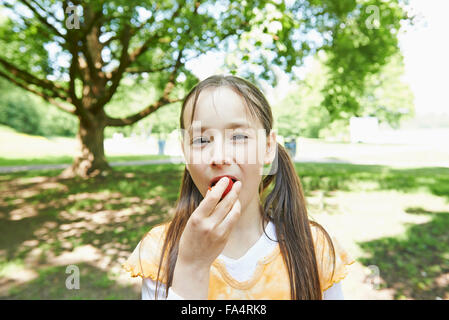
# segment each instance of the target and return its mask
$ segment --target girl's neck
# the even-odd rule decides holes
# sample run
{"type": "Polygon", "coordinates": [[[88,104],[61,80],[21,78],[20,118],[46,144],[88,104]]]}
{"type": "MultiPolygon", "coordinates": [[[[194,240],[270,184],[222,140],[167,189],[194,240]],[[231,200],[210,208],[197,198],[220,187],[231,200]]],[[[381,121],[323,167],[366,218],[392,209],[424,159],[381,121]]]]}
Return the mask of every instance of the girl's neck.
{"type": "Polygon", "coordinates": [[[242,207],[241,216],[234,226],[229,236],[228,241],[222,253],[225,256],[233,259],[237,259],[244,255],[260,238],[263,234],[262,221],[262,213],[260,212],[259,199],[260,198],[256,197],[244,208],[242,207]]]}

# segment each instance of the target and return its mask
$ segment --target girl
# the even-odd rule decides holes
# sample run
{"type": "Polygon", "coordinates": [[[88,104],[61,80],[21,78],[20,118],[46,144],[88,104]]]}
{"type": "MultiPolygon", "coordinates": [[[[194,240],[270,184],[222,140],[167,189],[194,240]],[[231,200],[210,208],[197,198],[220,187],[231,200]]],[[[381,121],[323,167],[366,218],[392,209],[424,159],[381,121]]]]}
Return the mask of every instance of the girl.
{"type": "Polygon", "coordinates": [[[282,145],[276,143],[271,108],[263,95],[252,83],[234,76],[212,76],[197,84],[185,98],[182,107],[180,121],[183,142],[182,147],[186,164],[175,213],[172,220],[155,227],[146,234],[123,266],[134,277],[141,276],[143,280],[142,299],[343,299],[340,282],[347,274],[346,266],[354,262],[336,240],[331,238],[321,225],[309,219],[300,182],[290,157],[282,145]],[[271,164],[271,172],[263,174],[264,165],[271,164]]]}

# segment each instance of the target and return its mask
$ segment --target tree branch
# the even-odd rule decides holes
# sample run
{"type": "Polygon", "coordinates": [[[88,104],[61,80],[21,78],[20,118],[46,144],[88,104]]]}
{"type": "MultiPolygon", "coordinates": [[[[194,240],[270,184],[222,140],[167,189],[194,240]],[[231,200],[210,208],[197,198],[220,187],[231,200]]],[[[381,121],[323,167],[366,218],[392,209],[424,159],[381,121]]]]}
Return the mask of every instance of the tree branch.
{"type": "Polygon", "coordinates": [[[50,90],[54,95],[56,97],[60,98],[64,100],[68,98],[68,91],[64,88],[47,79],[41,79],[36,77],[25,71],[18,68],[0,57],[0,63],[11,73],[17,77],[30,84],[33,84],[42,88],[50,90]]]}
{"type": "Polygon", "coordinates": [[[87,35],[96,24],[98,25],[102,22],[103,14],[101,10],[97,11],[96,11],[91,19],[90,18],[89,24],[84,27],[86,28],[83,28],[83,36],[81,37],[86,37],[87,35]]]}
{"type": "Polygon", "coordinates": [[[54,15],[49,12],[49,10],[45,10],[39,3],[38,1],[34,0],[29,0],[38,7],[39,7],[40,10],[44,12],[49,14],[54,20],[59,22],[62,23],[64,22],[62,21],[61,21],[54,16],[54,15]]]}
{"type": "Polygon", "coordinates": [[[100,42],[100,44],[102,45],[102,49],[103,48],[109,45],[112,41],[121,39],[118,37],[120,36],[115,35],[113,36],[110,37],[110,38],[103,42],[100,42]]]}
{"type": "MultiPolygon", "coordinates": [[[[182,99],[174,99],[168,98],[171,92],[175,85],[174,82],[181,64],[184,47],[179,51],[178,56],[173,69],[169,76],[168,80],[163,91],[162,95],[157,102],[148,106],[139,112],[135,114],[125,118],[120,119],[116,118],[112,118],[107,116],[106,121],[106,126],[123,126],[132,124],[142,119],[166,104],[182,101],[182,99]]],[[[145,44],[136,51],[135,52],[135,60],[140,54],[144,53],[140,50],[146,50],[145,48],[147,43],[149,44],[153,38],[146,41],[145,44]]],[[[178,8],[172,16],[173,19],[179,12],[180,8],[178,8]]],[[[195,5],[194,14],[197,14],[198,5],[195,5]]],[[[186,33],[188,35],[192,29],[190,27],[186,33]]]]}
{"type": "Polygon", "coordinates": [[[141,111],[135,114],[125,118],[116,118],[106,117],[106,126],[123,126],[130,125],[144,118],[148,115],[154,112],[163,106],[169,104],[178,102],[183,100],[181,99],[170,99],[166,100],[162,98],[155,103],[148,106],[141,111]]]}
{"type": "MultiPolygon", "coordinates": [[[[50,29],[53,30],[54,33],[64,39],[65,39],[65,37],[55,26],[51,24],[47,21],[47,17],[40,14],[36,8],[29,2],[26,0],[20,0],[21,4],[22,3],[30,9],[36,16],[40,21],[50,29]]],[[[46,11],[41,8],[45,13],[46,11]]],[[[53,16],[52,18],[53,18],[56,20],[53,16]]]]}
{"type": "Polygon", "coordinates": [[[131,37],[130,29],[125,28],[121,36],[122,49],[121,52],[119,67],[111,73],[110,81],[112,81],[111,85],[105,94],[97,100],[97,101],[92,107],[93,112],[95,113],[107,103],[111,100],[117,89],[124,72],[126,68],[129,64],[129,59],[128,50],[131,37]]]}
{"type": "Polygon", "coordinates": [[[69,50],[72,56],[72,59],[69,70],[69,92],[72,102],[76,108],[76,114],[82,119],[88,123],[93,123],[92,115],[87,111],[83,104],[82,99],[78,98],[76,94],[76,90],[75,83],[77,75],[80,75],[82,81],[85,82],[85,78],[83,76],[83,72],[90,72],[87,70],[88,66],[86,62],[83,63],[83,66],[80,65],[80,59],[78,47],[78,40],[77,33],[73,32],[69,29],[67,36],[69,50]]]}
{"type": "MultiPolygon", "coordinates": [[[[114,81],[111,87],[112,91],[107,94],[107,96],[111,95],[112,96],[115,92],[118,82],[113,80],[118,76],[118,81],[131,63],[132,64],[142,53],[143,53],[147,50],[152,41],[154,41],[158,39],[149,38],[141,47],[137,49],[131,54],[128,53],[129,43],[132,37],[138,33],[144,26],[155,21],[155,14],[153,13],[151,17],[144,21],[136,27],[125,26],[125,27],[121,34],[117,34],[111,37],[107,40],[101,44],[103,48],[108,45],[115,40],[119,40],[122,44],[122,48],[127,50],[122,50],[121,55],[119,60],[120,62],[118,67],[114,70],[105,75],[108,80],[114,81]]],[[[176,11],[177,13],[180,9],[180,5],[176,11]]],[[[108,97],[104,98],[109,101],[108,97]]],[[[172,18],[176,15],[174,14],[172,18]]]]}
{"type": "MultiPolygon", "coordinates": [[[[68,43],[69,47],[69,50],[72,56],[72,60],[69,69],[69,94],[71,98],[74,105],[79,109],[83,108],[81,101],[77,96],[76,93],[75,82],[77,74],[81,75],[81,69],[79,63],[79,59],[76,40],[75,41],[71,41],[68,43]]],[[[70,39],[71,38],[70,31],[68,34],[68,39],[70,39]]]]}
{"type": "Polygon", "coordinates": [[[41,97],[48,102],[59,108],[61,110],[68,113],[73,115],[76,114],[76,109],[70,109],[65,106],[61,104],[52,97],[48,95],[43,92],[38,91],[30,87],[25,84],[18,81],[5,73],[1,71],[0,72],[0,76],[12,82],[18,86],[41,97]]]}
{"type": "MultiPolygon", "coordinates": [[[[89,49],[87,46],[87,38],[85,33],[82,34],[78,31],[74,32],[71,30],[67,30],[67,40],[70,53],[71,51],[72,57],[76,52],[75,56],[78,57],[78,47],[79,47],[84,56],[87,65],[81,69],[84,71],[88,71],[90,78],[94,78],[98,76],[94,63],[90,54],[89,49]],[[80,41],[81,45],[78,45],[80,41]],[[75,52],[72,51],[75,50],[75,52]]],[[[67,0],[62,3],[64,12],[65,12],[68,7],[67,0]]],[[[86,11],[85,20],[88,15],[86,11]]]]}
{"type": "Polygon", "coordinates": [[[14,7],[16,6],[9,3],[5,3],[2,5],[13,11],[18,15],[21,20],[19,21],[29,28],[34,27],[38,28],[40,33],[44,34],[49,40],[55,41],[64,48],[64,42],[61,42],[59,35],[57,35],[50,31],[44,26],[40,22],[36,22],[21,14],[21,12],[17,12],[18,10],[14,7]]]}
{"type": "Polygon", "coordinates": [[[174,82],[178,71],[181,64],[183,49],[181,49],[178,54],[177,60],[173,70],[170,75],[168,80],[166,84],[162,95],[158,101],[148,106],[139,112],[135,114],[128,117],[119,119],[117,118],[112,118],[107,116],[106,121],[106,126],[124,126],[132,124],[142,119],[148,115],[154,112],[164,105],[181,101],[183,100],[179,98],[175,99],[170,98],[169,95],[174,87],[174,82]]]}
{"type": "Polygon", "coordinates": [[[154,36],[156,37],[151,37],[145,41],[143,45],[135,50],[130,54],[129,55],[128,64],[130,64],[136,61],[141,55],[147,51],[151,44],[155,43],[159,38],[159,37],[154,36]]]}
{"type": "MultiPolygon", "coordinates": [[[[147,51],[151,44],[152,44],[159,40],[160,37],[156,36],[154,37],[150,37],[144,42],[142,46],[134,50],[129,56],[129,61],[128,65],[129,65],[136,61],[139,57],[140,56],[147,51]]],[[[148,20],[144,22],[139,26],[133,30],[133,35],[145,25],[149,22],[147,21],[150,20],[154,21],[155,19],[155,15],[153,14],[148,20]]],[[[178,7],[173,13],[169,20],[172,21],[178,16],[182,7],[181,5],[178,5],[178,7]]],[[[196,12],[196,8],[195,8],[195,14],[196,12]]]]}
{"type": "MultiPolygon", "coordinates": [[[[122,48],[120,59],[119,66],[109,74],[107,76],[112,83],[105,94],[97,100],[97,101],[92,107],[92,111],[96,112],[111,100],[117,89],[121,79],[127,68],[141,56],[153,43],[157,42],[160,36],[150,37],[138,48],[130,54],[128,52],[130,41],[133,36],[150,21],[155,21],[155,15],[153,14],[150,18],[143,22],[138,26],[134,28],[125,26],[120,37],[122,48]]],[[[178,15],[182,8],[180,4],[177,9],[173,13],[170,19],[173,20],[178,15]]],[[[197,8],[196,6],[195,11],[196,13],[197,8]]]]}
{"type": "Polygon", "coordinates": [[[167,65],[169,66],[165,66],[157,68],[148,68],[130,67],[125,70],[125,72],[133,74],[145,73],[149,73],[160,72],[162,71],[170,68],[174,66],[172,65],[167,65]]]}

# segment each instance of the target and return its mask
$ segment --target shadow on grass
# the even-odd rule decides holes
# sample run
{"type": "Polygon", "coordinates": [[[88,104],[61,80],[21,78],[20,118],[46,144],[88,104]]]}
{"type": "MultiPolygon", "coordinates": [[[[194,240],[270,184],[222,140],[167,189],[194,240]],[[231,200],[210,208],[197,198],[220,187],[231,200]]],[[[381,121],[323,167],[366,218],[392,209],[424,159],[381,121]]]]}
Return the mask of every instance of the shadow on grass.
{"type": "Polygon", "coordinates": [[[433,212],[420,208],[409,208],[405,211],[410,214],[426,215],[432,217],[429,222],[421,224],[410,224],[405,234],[398,237],[387,237],[358,244],[364,251],[370,254],[370,258],[358,258],[363,265],[376,265],[380,271],[380,276],[384,281],[383,287],[395,289],[395,298],[430,299],[442,298],[449,300],[449,212],[433,212]]]}
{"type": "MultiPolygon", "coordinates": [[[[52,269],[47,268],[53,260],[48,261],[48,257],[54,258],[74,251],[79,247],[93,246],[97,250],[103,262],[106,256],[110,266],[120,265],[129,255],[143,236],[154,225],[163,221],[170,214],[178,195],[182,171],[178,167],[163,165],[128,167],[117,168],[108,176],[89,180],[77,179],[60,179],[54,171],[48,172],[19,173],[9,174],[7,180],[3,175],[0,184],[0,275],[3,267],[11,261],[17,262],[29,269],[41,273],[36,281],[29,284],[37,293],[39,285],[44,285],[44,277],[59,279],[58,283],[65,285],[61,279],[68,276],[57,266],[52,269]],[[29,258],[36,254],[41,255],[36,259],[29,258]]],[[[98,297],[95,286],[87,285],[87,279],[85,290],[79,292],[82,298],[98,297]]],[[[60,299],[60,291],[46,291],[33,298],[60,299]]],[[[89,279],[90,274],[95,274],[94,278],[101,278],[102,269],[88,271],[84,278],[89,279]]],[[[13,297],[23,299],[28,297],[27,290],[20,290],[14,293],[13,297]]],[[[69,297],[77,298],[75,293],[67,293],[69,297]]],[[[94,267],[84,266],[87,270],[94,267]]]]}
{"type": "MultiPolygon", "coordinates": [[[[57,178],[61,170],[34,171],[13,173],[0,176],[0,276],[4,265],[14,261],[40,273],[37,279],[13,288],[10,296],[18,299],[30,297],[35,298],[59,299],[63,297],[76,298],[76,293],[46,290],[45,278],[53,279],[60,286],[64,286],[66,277],[65,266],[56,265],[48,267],[47,257],[56,257],[73,252],[79,247],[94,246],[111,266],[117,266],[130,254],[145,233],[172,213],[178,194],[184,166],[168,164],[130,167],[116,167],[111,175],[90,180],[57,178]],[[40,259],[29,259],[36,253],[40,255],[40,259]],[[42,295],[38,294],[40,286],[43,291],[42,295]],[[37,292],[29,296],[27,291],[37,292]]],[[[398,295],[402,294],[412,297],[443,297],[446,292],[439,284],[445,283],[444,273],[448,273],[447,244],[448,216],[447,212],[429,212],[419,209],[415,213],[431,215],[432,221],[426,224],[409,227],[407,240],[387,238],[361,244],[364,251],[372,253],[372,257],[363,263],[377,265],[388,286],[397,288],[398,295]]],[[[295,165],[306,193],[320,190],[328,197],[336,190],[359,191],[362,187],[371,190],[425,191],[449,199],[449,168],[397,169],[381,166],[367,166],[344,164],[324,164],[302,163],[295,165]]],[[[108,266],[104,269],[89,264],[82,267],[88,272],[83,277],[87,279],[92,275],[99,279],[105,279],[102,285],[115,289],[114,284],[106,281],[108,266]]],[[[95,280],[93,285],[82,285],[78,298],[100,297],[101,284],[95,285],[95,280]]],[[[109,297],[106,293],[101,293],[101,299],[109,297]]]]}
{"type": "Polygon", "coordinates": [[[31,281],[15,286],[10,290],[6,299],[19,299],[36,300],[47,299],[70,300],[134,300],[141,299],[140,293],[138,293],[130,286],[118,285],[115,280],[111,280],[107,273],[87,263],[76,264],[79,271],[79,288],[72,285],[76,283],[70,278],[75,274],[72,272],[66,272],[66,266],[61,266],[45,267],[38,270],[38,277],[31,281]],[[66,285],[67,278],[70,286],[73,289],[68,289],[66,285]]]}
{"type": "MultiPolygon", "coordinates": [[[[380,269],[380,275],[384,282],[384,286],[396,290],[395,298],[432,299],[438,298],[449,299],[449,211],[437,212],[428,211],[422,208],[407,208],[406,213],[426,215],[432,218],[429,222],[422,224],[410,224],[405,234],[398,237],[388,237],[366,242],[360,244],[360,248],[366,253],[370,254],[371,258],[360,258],[360,262],[366,266],[375,265],[380,269]]],[[[351,192],[392,190],[406,193],[419,192],[429,193],[449,201],[449,168],[434,167],[430,168],[413,168],[401,169],[382,166],[365,165],[300,163],[295,165],[302,182],[306,195],[311,196],[317,191],[327,198],[332,197],[332,192],[337,190],[351,192]]]]}
{"type": "Polygon", "coordinates": [[[338,190],[345,191],[357,191],[363,188],[370,190],[393,190],[406,192],[425,191],[446,198],[449,202],[449,168],[441,167],[417,168],[411,168],[401,169],[384,166],[374,165],[359,165],[327,163],[296,163],[295,166],[304,188],[305,192],[310,192],[316,190],[327,192],[338,190]]]}

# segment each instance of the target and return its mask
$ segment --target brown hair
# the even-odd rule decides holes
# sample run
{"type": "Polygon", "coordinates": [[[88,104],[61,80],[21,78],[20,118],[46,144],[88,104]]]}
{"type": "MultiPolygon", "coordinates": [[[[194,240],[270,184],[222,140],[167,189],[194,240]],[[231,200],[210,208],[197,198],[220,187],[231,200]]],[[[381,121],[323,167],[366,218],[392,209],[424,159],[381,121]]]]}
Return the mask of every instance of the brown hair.
{"type": "MultiPolygon", "coordinates": [[[[278,243],[288,272],[290,284],[291,299],[310,299],[321,300],[322,296],[318,268],[310,224],[317,226],[325,235],[332,249],[333,263],[335,271],[335,253],[331,238],[322,226],[316,222],[309,219],[307,212],[301,184],[290,157],[282,145],[277,144],[276,158],[273,163],[277,164],[276,174],[264,176],[260,186],[260,197],[270,185],[274,179],[273,189],[265,198],[260,206],[263,215],[262,224],[268,220],[274,222],[278,243]]],[[[160,280],[160,272],[165,260],[164,273],[163,279],[166,284],[165,296],[168,296],[168,289],[171,285],[178,252],[179,241],[182,233],[190,216],[204,198],[195,185],[187,169],[185,167],[180,190],[180,194],[176,207],[175,214],[169,225],[163,245],[156,279],[160,280]]],[[[216,88],[224,86],[232,89],[244,99],[252,115],[261,121],[268,136],[272,128],[273,118],[269,104],[258,88],[246,80],[233,76],[211,76],[198,84],[188,93],[183,102],[180,119],[180,127],[184,129],[183,117],[185,108],[188,102],[193,98],[192,121],[199,94],[204,88],[216,88]]],[[[156,300],[158,295],[157,293],[160,281],[156,281],[156,300]]]]}

